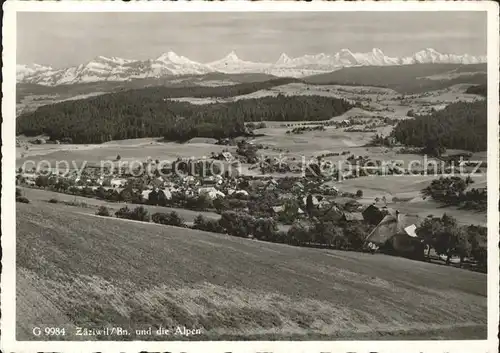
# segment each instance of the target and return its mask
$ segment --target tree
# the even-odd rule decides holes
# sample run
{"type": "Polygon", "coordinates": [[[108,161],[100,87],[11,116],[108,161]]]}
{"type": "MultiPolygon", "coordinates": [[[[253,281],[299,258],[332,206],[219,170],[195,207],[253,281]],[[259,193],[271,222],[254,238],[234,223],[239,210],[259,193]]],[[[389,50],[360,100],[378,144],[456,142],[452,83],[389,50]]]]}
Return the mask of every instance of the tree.
{"type": "Polygon", "coordinates": [[[278,231],[278,227],[276,221],[271,218],[258,218],[255,222],[253,234],[256,239],[270,241],[275,238],[274,234],[278,231]]]}
{"type": "Polygon", "coordinates": [[[116,158],[117,161],[121,160],[121,156],[118,154],[116,158]]]}
{"type": "Polygon", "coordinates": [[[96,214],[96,215],[108,217],[110,216],[110,212],[108,208],[104,206],[100,206],[97,211],[96,214]]]}
{"type": "Polygon", "coordinates": [[[314,208],[313,197],[311,194],[309,194],[306,199],[306,211],[310,217],[312,216],[314,208]]]}
{"type": "Polygon", "coordinates": [[[156,213],[152,215],[152,222],[162,224],[180,227],[184,227],[184,221],[179,215],[177,212],[173,211],[174,212],[166,213],[156,213]]]}
{"type": "Polygon", "coordinates": [[[289,199],[284,202],[283,206],[283,210],[279,213],[278,218],[278,220],[284,224],[292,224],[297,218],[299,214],[298,209],[299,211],[299,206],[297,201],[289,199]]]}
{"type": "Polygon", "coordinates": [[[219,224],[220,222],[218,220],[205,218],[200,214],[194,219],[193,228],[196,229],[210,232],[219,233],[223,233],[224,231],[223,227],[219,224]]]}
{"type": "Polygon", "coordinates": [[[440,218],[433,217],[431,218],[426,218],[422,223],[416,230],[417,235],[422,239],[428,250],[427,254],[427,258],[429,258],[431,249],[435,247],[436,242],[438,238],[444,231],[444,226],[440,218]]]}
{"type": "Polygon", "coordinates": [[[364,197],[363,196],[363,192],[360,188],[358,191],[357,189],[356,196],[358,198],[364,197]]]}
{"type": "Polygon", "coordinates": [[[349,222],[344,229],[343,233],[347,239],[348,245],[351,249],[356,250],[361,250],[363,246],[365,240],[368,234],[367,229],[359,222],[349,222]]]}
{"type": "Polygon", "coordinates": [[[164,191],[160,189],[157,194],[157,204],[161,206],[166,206],[169,202],[164,191]]]}
{"type": "Polygon", "coordinates": [[[131,212],[127,205],[124,207],[120,208],[116,213],[115,211],[115,216],[118,218],[122,218],[126,219],[130,218],[130,214],[131,212]]]}
{"type": "Polygon", "coordinates": [[[132,211],[130,215],[131,219],[140,221],[144,222],[148,222],[150,221],[150,217],[149,212],[142,206],[138,206],[140,207],[137,207],[132,211]]]}
{"type": "Polygon", "coordinates": [[[103,186],[99,186],[95,191],[95,196],[99,198],[100,199],[106,199],[106,191],[103,186]]]}
{"type": "Polygon", "coordinates": [[[35,180],[35,185],[39,187],[45,187],[49,186],[49,177],[44,175],[39,175],[35,180]]]}
{"type": "Polygon", "coordinates": [[[155,188],[152,190],[151,190],[148,196],[148,203],[151,205],[158,205],[159,203],[159,195],[155,188]]]}
{"type": "Polygon", "coordinates": [[[239,213],[231,211],[227,211],[222,213],[220,218],[219,223],[227,232],[228,234],[239,237],[247,237],[251,235],[254,229],[254,225],[255,221],[254,217],[244,213],[239,213]]]}
{"type": "Polygon", "coordinates": [[[292,225],[288,231],[287,234],[288,243],[292,245],[302,245],[306,243],[311,241],[311,237],[310,232],[308,227],[306,227],[304,223],[295,221],[292,225]]]}
{"type": "Polygon", "coordinates": [[[29,204],[30,202],[27,198],[22,196],[18,196],[17,198],[16,196],[16,202],[25,203],[29,204]]]}
{"type": "Polygon", "coordinates": [[[456,237],[455,246],[453,250],[454,254],[460,257],[460,267],[462,267],[463,260],[467,257],[467,258],[471,256],[472,250],[472,245],[466,232],[463,227],[459,227],[454,235],[456,237]]]}

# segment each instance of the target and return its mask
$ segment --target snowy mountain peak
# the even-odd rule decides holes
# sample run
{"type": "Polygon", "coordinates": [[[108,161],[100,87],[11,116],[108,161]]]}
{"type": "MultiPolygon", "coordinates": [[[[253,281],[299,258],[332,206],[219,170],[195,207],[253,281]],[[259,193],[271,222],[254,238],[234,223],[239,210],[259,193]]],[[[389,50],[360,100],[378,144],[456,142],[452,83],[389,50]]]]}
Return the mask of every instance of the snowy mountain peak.
{"type": "Polygon", "coordinates": [[[352,52],[348,49],[343,48],[343,50],[342,48],[339,52],[340,54],[344,54],[344,55],[348,54],[352,55],[352,52]]]}
{"type": "Polygon", "coordinates": [[[182,58],[174,52],[173,51],[169,51],[165,53],[164,53],[157,58],[156,60],[159,61],[164,61],[162,62],[168,61],[177,62],[178,60],[182,58]]]}
{"type": "Polygon", "coordinates": [[[276,63],[276,65],[282,65],[290,63],[292,60],[286,53],[282,53],[276,63]]]}
{"type": "Polygon", "coordinates": [[[144,78],[156,78],[181,75],[199,75],[211,72],[234,73],[264,73],[277,76],[292,77],[300,77],[334,71],[343,67],[362,66],[374,66],[405,65],[431,63],[473,64],[486,62],[486,56],[474,56],[467,54],[442,54],[431,48],[426,48],[417,52],[410,56],[392,57],[385,55],[381,49],[373,48],[367,52],[353,52],[344,48],[334,54],[323,53],[317,54],[309,54],[292,58],[283,52],[275,63],[252,62],[240,59],[234,50],[224,57],[216,61],[206,64],[193,61],[172,51],[165,52],[156,59],[142,60],[131,60],[114,57],[99,56],[86,63],[66,68],[58,69],[36,64],[16,66],[17,82],[40,84],[49,86],[87,82],[110,81],[126,81],[144,78]]]}
{"type": "Polygon", "coordinates": [[[238,61],[239,59],[235,51],[234,50],[230,52],[224,59],[230,61],[238,61]]]}
{"type": "Polygon", "coordinates": [[[125,59],[117,57],[114,57],[98,56],[92,60],[94,62],[98,62],[114,64],[121,65],[128,63],[133,61],[134,60],[125,59]]]}

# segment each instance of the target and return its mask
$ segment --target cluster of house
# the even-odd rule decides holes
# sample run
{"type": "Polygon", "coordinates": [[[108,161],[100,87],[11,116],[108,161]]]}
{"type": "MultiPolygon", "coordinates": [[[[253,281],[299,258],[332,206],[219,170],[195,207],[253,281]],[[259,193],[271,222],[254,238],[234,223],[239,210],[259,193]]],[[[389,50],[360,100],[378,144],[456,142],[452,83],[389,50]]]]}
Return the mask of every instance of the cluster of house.
{"type": "MultiPolygon", "coordinates": [[[[339,213],[339,218],[347,222],[355,222],[364,221],[376,226],[366,239],[365,246],[374,250],[389,243],[400,252],[415,253],[420,253],[421,242],[416,233],[417,225],[422,221],[417,217],[404,215],[386,206],[380,208],[374,204],[365,207],[354,202],[354,207],[340,209],[335,202],[328,201],[321,193],[339,192],[334,186],[321,185],[318,195],[303,196],[302,200],[304,205],[311,203],[315,208],[339,213]],[[330,190],[321,190],[326,187],[330,190]]],[[[240,195],[246,197],[250,194],[244,189],[274,190],[279,187],[279,183],[273,178],[257,178],[235,177],[224,178],[223,176],[196,177],[191,175],[169,179],[165,177],[150,178],[142,192],[142,198],[147,199],[152,191],[162,191],[167,199],[172,199],[173,193],[182,193],[188,196],[204,195],[212,200],[221,197],[240,195]],[[246,183],[246,187],[240,186],[246,183]]],[[[70,179],[77,188],[89,187],[95,190],[100,187],[107,189],[113,189],[119,192],[129,184],[130,179],[115,177],[106,177],[94,175],[94,177],[79,177],[74,174],[66,177],[58,176],[53,177],[70,179]]],[[[296,181],[288,191],[280,193],[280,199],[283,203],[272,208],[273,212],[277,215],[287,211],[287,200],[296,200],[298,195],[308,195],[305,185],[300,181],[296,181]]],[[[38,175],[34,173],[21,173],[24,184],[35,185],[38,175]]],[[[297,211],[299,216],[306,213],[300,207],[297,211]]]]}

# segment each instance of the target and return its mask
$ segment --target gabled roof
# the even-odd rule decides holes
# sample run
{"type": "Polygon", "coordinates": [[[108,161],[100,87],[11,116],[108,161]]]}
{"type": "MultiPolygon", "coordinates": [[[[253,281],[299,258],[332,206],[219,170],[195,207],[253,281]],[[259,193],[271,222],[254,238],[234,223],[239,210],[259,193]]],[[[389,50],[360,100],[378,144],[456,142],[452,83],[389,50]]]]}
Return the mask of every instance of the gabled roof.
{"type": "Polygon", "coordinates": [[[368,236],[365,240],[365,242],[371,242],[379,245],[383,244],[392,237],[399,234],[405,234],[409,236],[416,236],[416,225],[420,223],[419,217],[415,216],[410,216],[402,214],[395,214],[397,215],[387,214],[382,220],[368,236]]]}
{"type": "Polygon", "coordinates": [[[348,221],[363,221],[364,219],[362,213],[358,212],[345,212],[344,214],[344,218],[348,221]]]}
{"type": "Polygon", "coordinates": [[[284,206],[276,206],[272,207],[272,208],[275,213],[279,213],[284,211],[284,206]]]}

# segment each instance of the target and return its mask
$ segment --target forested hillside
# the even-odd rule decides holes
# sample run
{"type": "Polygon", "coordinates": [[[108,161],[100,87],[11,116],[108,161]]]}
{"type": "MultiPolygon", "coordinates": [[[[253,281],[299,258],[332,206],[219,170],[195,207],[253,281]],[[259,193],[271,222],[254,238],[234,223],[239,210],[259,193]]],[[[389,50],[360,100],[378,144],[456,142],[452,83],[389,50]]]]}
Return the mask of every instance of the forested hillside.
{"type": "MultiPolygon", "coordinates": [[[[109,92],[109,93],[134,89],[141,89],[147,87],[157,87],[162,86],[168,88],[194,86],[201,86],[208,81],[213,81],[232,82],[236,84],[247,84],[265,82],[275,79],[280,82],[275,76],[264,74],[256,74],[252,73],[244,74],[235,74],[209,73],[204,75],[196,75],[180,76],[161,78],[155,78],[137,79],[129,81],[105,81],[71,84],[67,84],[55,86],[46,86],[37,84],[19,83],[16,86],[16,99],[18,103],[25,97],[33,95],[52,95],[66,97],[70,97],[98,92],[109,92]]],[[[293,82],[293,79],[286,79],[285,83],[293,82]]],[[[259,89],[256,85],[257,91],[259,89]]]]}
{"type": "Polygon", "coordinates": [[[399,122],[393,132],[394,137],[403,144],[421,147],[426,147],[430,144],[447,148],[463,149],[473,151],[483,151],[487,150],[487,104],[485,100],[470,103],[460,102],[451,104],[444,109],[433,113],[429,115],[421,116],[399,122]]]}
{"type": "Polygon", "coordinates": [[[469,87],[466,91],[466,93],[480,95],[486,97],[487,95],[487,85],[485,84],[481,84],[483,85],[477,85],[469,87]]]}
{"type": "Polygon", "coordinates": [[[289,96],[265,97],[257,99],[240,100],[235,102],[204,105],[193,105],[189,103],[172,101],[167,98],[188,96],[193,97],[226,97],[243,94],[289,82],[290,78],[258,83],[253,83],[221,87],[195,87],[177,88],[155,87],[103,95],[86,99],[63,102],[38,108],[35,112],[22,115],[17,119],[17,134],[24,134],[30,136],[45,134],[54,139],[70,138],[74,143],[100,143],[112,140],[159,136],[164,136],[169,140],[184,141],[194,137],[209,137],[218,138],[242,135],[245,131],[244,122],[268,120],[283,121],[312,120],[326,120],[343,113],[353,107],[346,100],[319,96],[289,96]]]}
{"type": "Polygon", "coordinates": [[[403,94],[409,94],[418,93],[445,88],[457,84],[464,83],[481,84],[486,83],[486,64],[473,64],[469,65],[451,64],[413,64],[415,65],[392,66],[372,66],[344,68],[330,73],[311,76],[303,79],[306,83],[317,84],[363,85],[390,88],[395,90],[403,94]],[[443,79],[431,79],[427,77],[435,75],[443,75],[443,79]],[[470,75],[456,76],[452,76],[461,73],[471,73],[470,75]]]}

